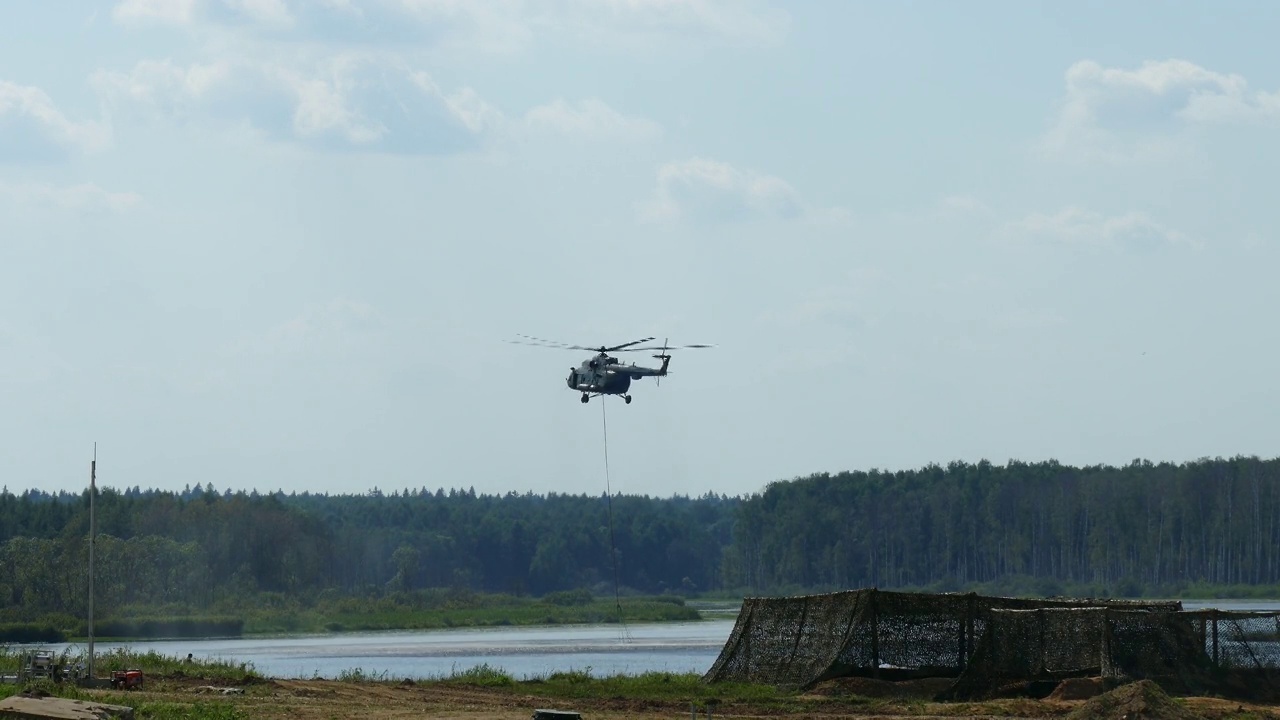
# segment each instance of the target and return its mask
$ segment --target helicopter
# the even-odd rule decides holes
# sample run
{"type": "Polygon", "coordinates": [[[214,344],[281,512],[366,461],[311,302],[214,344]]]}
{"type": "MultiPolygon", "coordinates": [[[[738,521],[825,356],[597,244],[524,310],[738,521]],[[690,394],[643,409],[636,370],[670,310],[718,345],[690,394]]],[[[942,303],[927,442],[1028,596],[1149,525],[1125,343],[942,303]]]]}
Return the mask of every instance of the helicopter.
{"type": "Polygon", "coordinates": [[[520,335],[525,341],[508,341],[518,344],[524,344],[557,349],[596,351],[596,355],[571,368],[565,383],[570,389],[581,393],[581,403],[588,403],[591,397],[614,395],[621,396],[626,404],[631,404],[632,398],[628,391],[633,380],[639,380],[645,377],[655,377],[660,386],[660,378],[668,374],[668,366],[671,359],[670,350],[713,347],[704,343],[670,347],[665,339],[662,346],[640,346],[656,338],[650,337],[608,347],[604,346],[594,347],[567,344],[520,335]],[[645,350],[660,350],[653,357],[662,361],[660,367],[654,368],[620,363],[618,358],[609,353],[641,351],[645,350]]]}

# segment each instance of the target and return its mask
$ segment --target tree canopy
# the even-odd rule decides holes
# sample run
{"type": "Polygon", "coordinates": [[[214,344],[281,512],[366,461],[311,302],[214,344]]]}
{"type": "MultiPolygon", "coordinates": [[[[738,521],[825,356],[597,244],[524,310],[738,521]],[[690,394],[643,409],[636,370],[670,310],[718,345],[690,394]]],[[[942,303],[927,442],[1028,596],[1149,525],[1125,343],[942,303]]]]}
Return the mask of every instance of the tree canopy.
{"type": "MultiPolygon", "coordinates": [[[[287,597],[328,593],[363,595],[446,587],[525,596],[614,584],[609,545],[616,544],[619,584],[633,592],[693,594],[711,591],[774,594],[786,591],[864,587],[954,589],[1024,577],[1043,595],[1082,585],[1108,594],[1175,593],[1191,585],[1275,585],[1280,582],[1280,461],[1240,457],[1175,464],[1136,460],[1127,466],[1071,467],[1054,462],[952,463],[905,471],[866,471],[820,474],[774,482],[753,495],[658,498],[623,494],[612,498],[613,533],[605,495],[478,494],[471,488],[381,492],[346,495],[219,490],[198,486],[180,491],[98,488],[97,602],[103,613],[130,606],[167,607],[176,612],[206,612],[228,598],[274,593],[287,597]]],[[[32,490],[0,494],[0,622],[52,613],[82,614],[87,601],[88,492],[53,494],[32,490]]]]}

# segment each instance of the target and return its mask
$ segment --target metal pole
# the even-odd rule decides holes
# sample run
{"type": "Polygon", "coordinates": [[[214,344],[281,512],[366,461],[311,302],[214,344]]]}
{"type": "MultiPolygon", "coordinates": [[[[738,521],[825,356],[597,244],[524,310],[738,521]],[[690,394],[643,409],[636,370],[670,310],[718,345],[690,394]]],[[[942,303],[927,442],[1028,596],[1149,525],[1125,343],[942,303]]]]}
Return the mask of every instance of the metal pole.
{"type": "Polygon", "coordinates": [[[91,684],[95,676],[94,671],[94,556],[96,529],[94,507],[94,497],[96,493],[96,443],[95,441],[91,472],[89,507],[89,587],[88,610],[88,678],[91,684]]]}

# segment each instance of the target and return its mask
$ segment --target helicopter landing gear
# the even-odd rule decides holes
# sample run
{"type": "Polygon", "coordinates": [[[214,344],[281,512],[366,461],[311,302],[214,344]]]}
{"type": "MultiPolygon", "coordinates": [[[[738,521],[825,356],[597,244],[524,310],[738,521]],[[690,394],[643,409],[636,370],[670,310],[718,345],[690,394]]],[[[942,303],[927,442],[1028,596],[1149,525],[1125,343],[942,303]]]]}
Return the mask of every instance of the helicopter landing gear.
{"type": "MultiPolygon", "coordinates": [[[[590,393],[584,392],[581,397],[580,402],[584,404],[589,402],[591,395],[590,393]]],[[[624,400],[625,404],[630,404],[632,401],[632,396],[628,394],[619,396],[624,400]]],[[[605,397],[606,393],[596,393],[602,397],[605,397]]]]}

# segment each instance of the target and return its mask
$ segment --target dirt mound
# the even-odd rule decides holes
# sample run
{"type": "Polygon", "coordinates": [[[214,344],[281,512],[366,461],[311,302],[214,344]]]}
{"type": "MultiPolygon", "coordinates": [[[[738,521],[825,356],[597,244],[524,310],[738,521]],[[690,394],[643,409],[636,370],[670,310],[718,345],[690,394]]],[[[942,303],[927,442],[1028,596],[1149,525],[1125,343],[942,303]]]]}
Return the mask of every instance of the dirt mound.
{"type": "Polygon", "coordinates": [[[1106,689],[1100,676],[1093,678],[1070,678],[1062,681],[1047,698],[1048,700],[1063,701],[1085,700],[1096,697],[1104,693],[1106,689]]]}
{"type": "Polygon", "coordinates": [[[1120,687],[1093,698],[1069,714],[1066,720],[1205,720],[1204,716],[1197,714],[1167,695],[1158,685],[1149,680],[1141,680],[1120,687]]]}
{"type": "Polygon", "coordinates": [[[829,696],[845,696],[854,695],[862,697],[884,699],[898,699],[931,700],[951,686],[955,680],[948,678],[924,678],[911,680],[893,681],[860,677],[845,677],[821,682],[809,691],[810,695],[829,696]]]}

